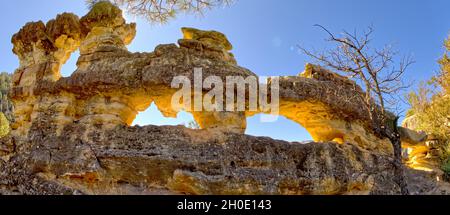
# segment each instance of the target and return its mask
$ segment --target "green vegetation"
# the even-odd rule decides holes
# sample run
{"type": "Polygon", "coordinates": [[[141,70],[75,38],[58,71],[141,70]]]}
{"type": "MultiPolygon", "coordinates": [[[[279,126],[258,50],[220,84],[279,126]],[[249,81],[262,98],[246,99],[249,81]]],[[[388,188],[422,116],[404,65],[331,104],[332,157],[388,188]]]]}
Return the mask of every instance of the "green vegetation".
{"type": "Polygon", "coordinates": [[[11,101],[10,101],[8,97],[8,93],[10,88],[11,79],[11,75],[5,72],[1,72],[3,73],[0,73],[0,137],[2,137],[8,134],[10,129],[9,123],[13,120],[13,105],[11,101]]]}
{"type": "Polygon", "coordinates": [[[116,17],[114,16],[121,13],[120,9],[115,6],[115,5],[108,1],[95,1],[97,2],[92,2],[90,6],[90,12],[84,17],[91,18],[97,18],[99,17],[103,19],[112,19],[116,17]]]}
{"type": "Polygon", "coordinates": [[[450,158],[446,160],[442,166],[442,169],[445,173],[445,177],[447,178],[444,178],[448,181],[450,181],[450,158]]]}
{"type": "Polygon", "coordinates": [[[10,101],[8,97],[8,93],[10,88],[11,79],[11,75],[5,72],[1,72],[3,73],[0,73],[0,112],[4,113],[4,114],[9,121],[13,121],[13,105],[11,101],[10,101]]]}
{"type": "Polygon", "coordinates": [[[0,138],[6,136],[9,132],[10,131],[9,122],[3,113],[0,112],[0,138]]]}
{"type": "Polygon", "coordinates": [[[409,98],[409,102],[412,108],[408,112],[407,116],[413,116],[417,124],[415,125],[416,129],[425,131],[428,133],[435,135],[441,139],[450,139],[450,129],[449,125],[450,109],[450,96],[440,92],[431,96],[430,97],[431,91],[425,86],[421,86],[418,93],[414,92],[410,93],[409,98]]]}
{"type": "MultiPolygon", "coordinates": [[[[427,83],[421,83],[417,92],[411,92],[408,97],[411,108],[408,112],[408,117],[413,117],[415,129],[424,131],[437,137],[439,141],[441,150],[444,152],[442,159],[443,162],[442,169],[450,176],[450,58],[448,57],[448,53],[445,53],[443,57],[438,61],[440,65],[440,72],[427,83]]],[[[446,51],[450,53],[450,38],[445,41],[446,51]]]]}
{"type": "Polygon", "coordinates": [[[164,23],[171,19],[175,18],[179,14],[183,13],[198,14],[202,15],[205,11],[215,7],[232,4],[233,0],[164,0],[138,0],[140,1],[132,0],[112,0],[108,1],[104,0],[85,0],[89,7],[92,8],[98,3],[105,5],[107,4],[104,2],[110,2],[116,5],[126,9],[128,13],[145,18],[151,22],[164,23]]]}

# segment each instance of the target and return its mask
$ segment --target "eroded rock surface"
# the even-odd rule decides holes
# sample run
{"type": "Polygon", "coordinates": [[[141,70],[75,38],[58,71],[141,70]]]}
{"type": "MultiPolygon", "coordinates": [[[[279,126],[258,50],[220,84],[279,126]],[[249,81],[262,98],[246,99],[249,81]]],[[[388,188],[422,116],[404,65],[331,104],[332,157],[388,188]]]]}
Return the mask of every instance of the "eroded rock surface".
{"type": "Polygon", "coordinates": [[[15,184],[19,184],[18,189],[25,193],[32,194],[44,192],[59,193],[69,188],[76,192],[91,194],[100,194],[123,193],[129,194],[146,193],[163,190],[170,193],[205,194],[337,194],[352,193],[357,194],[396,193],[397,187],[392,181],[393,171],[390,158],[361,149],[355,145],[347,144],[324,143],[302,144],[249,136],[241,134],[215,134],[207,130],[196,131],[179,126],[118,127],[112,130],[90,133],[89,143],[76,136],[86,128],[80,124],[66,126],[61,136],[51,135],[37,135],[30,143],[30,154],[19,155],[10,162],[22,161],[31,172],[26,172],[20,167],[16,167],[17,174],[23,176],[17,179],[9,177],[15,184]],[[31,188],[32,180],[49,181],[59,186],[47,188],[53,184],[46,184],[41,187],[31,188]],[[30,183],[21,183],[21,179],[30,180],[30,183]]]}
{"type": "Polygon", "coordinates": [[[170,86],[175,76],[185,76],[193,80],[194,68],[203,68],[203,77],[214,75],[225,80],[225,76],[256,77],[254,73],[238,65],[232,53],[232,46],[224,34],[214,31],[206,31],[190,28],[182,28],[184,36],[175,44],[158,45],[152,53],[131,53],[125,48],[135,36],[135,24],[127,24],[118,8],[105,1],[95,5],[87,15],[79,19],[76,15],[65,13],[45,24],[41,22],[29,23],[13,36],[14,52],[19,57],[20,67],[16,70],[10,97],[15,105],[15,118],[10,135],[0,140],[0,193],[7,194],[253,194],[398,194],[399,190],[393,179],[392,148],[387,140],[378,138],[371,129],[368,115],[360,98],[361,89],[352,81],[316,66],[307,64],[305,72],[298,76],[280,77],[280,114],[300,124],[308,130],[316,142],[301,144],[245,135],[246,117],[266,111],[217,112],[191,111],[182,103],[178,109],[171,106],[171,99],[177,90],[170,86]],[[165,117],[175,117],[179,111],[185,110],[192,113],[201,130],[194,130],[179,126],[130,126],[138,113],[148,108],[153,101],[165,117]],[[77,70],[68,78],[61,77],[59,69],[77,48],[80,52],[77,70]]]}
{"type": "Polygon", "coordinates": [[[416,120],[414,116],[409,116],[402,122],[403,127],[399,130],[402,134],[402,147],[404,148],[405,162],[406,165],[413,169],[420,170],[428,172],[436,177],[440,179],[444,178],[444,173],[441,168],[442,158],[446,152],[444,150],[442,147],[442,143],[438,138],[431,134],[427,134],[423,131],[417,131],[416,120]]]}

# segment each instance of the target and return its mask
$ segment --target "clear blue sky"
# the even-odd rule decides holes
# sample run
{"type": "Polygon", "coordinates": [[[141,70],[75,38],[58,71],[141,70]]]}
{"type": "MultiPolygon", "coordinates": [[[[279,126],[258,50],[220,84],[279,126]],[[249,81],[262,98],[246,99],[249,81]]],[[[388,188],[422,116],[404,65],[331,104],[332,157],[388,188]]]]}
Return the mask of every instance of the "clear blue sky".
{"type": "MultiPolygon", "coordinates": [[[[406,78],[418,81],[429,79],[438,68],[436,62],[444,51],[442,44],[450,29],[450,12],[450,1],[444,0],[423,1],[419,0],[338,0],[238,0],[232,7],[211,10],[202,17],[183,15],[163,26],[152,25],[141,19],[134,20],[138,23],[137,37],[129,47],[129,51],[152,51],[157,44],[174,43],[181,37],[180,28],[184,26],[217,30],[226,34],[234,46],[233,52],[239,64],[260,75],[296,75],[301,71],[308,60],[294,48],[298,44],[308,47],[322,48],[327,44],[324,40],[326,34],[312,25],[320,24],[335,32],[343,30],[363,29],[372,24],[375,29],[373,46],[380,46],[387,43],[393,44],[403,54],[413,54],[417,63],[412,66],[406,78]]],[[[65,11],[74,13],[81,16],[88,12],[83,0],[5,0],[0,3],[0,18],[1,22],[0,37],[0,71],[13,72],[18,65],[18,60],[12,53],[10,39],[26,22],[40,20],[46,21],[65,11]]],[[[247,133],[260,136],[268,136],[279,139],[298,141],[310,139],[306,131],[298,125],[285,119],[281,119],[273,123],[260,123],[258,118],[250,118],[247,133]]],[[[139,115],[136,124],[179,124],[191,119],[190,114],[180,114],[178,119],[164,119],[154,107],[139,115]]],[[[75,68],[75,55],[63,69],[63,75],[68,77],[75,68]]]]}

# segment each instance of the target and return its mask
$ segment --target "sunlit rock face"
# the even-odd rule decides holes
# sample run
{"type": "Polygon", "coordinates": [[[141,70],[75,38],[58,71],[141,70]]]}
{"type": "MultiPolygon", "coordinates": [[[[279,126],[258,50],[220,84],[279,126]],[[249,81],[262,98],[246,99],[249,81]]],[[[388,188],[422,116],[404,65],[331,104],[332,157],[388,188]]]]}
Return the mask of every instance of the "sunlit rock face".
{"type": "Polygon", "coordinates": [[[237,64],[235,59],[233,55],[230,51],[232,50],[232,44],[228,40],[225,35],[219,32],[215,31],[204,31],[193,28],[182,28],[182,30],[184,37],[178,41],[181,47],[185,47],[189,49],[194,49],[205,52],[210,56],[214,56],[215,55],[224,60],[234,64],[237,64]]]}
{"type": "Polygon", "coordinates": [[[175,76],[185,76],[194,81],[194,68],[203,68],[203,77],[216,76],[224,80],[227,76],[254,77],[254,73],[238,65],[231,51],[233,46],[221,32],[182,28],[183,38],[176,44],[158,45],[152,53],[131,53],[125,48],[135,37],[135,24],[125,23],[121,10],[107,2],[100,2],[85,16],[79,19],[73,14],[63,14],[45,24],[41,22],[29,23],[13,36],[14,52],[20,59],[20,67],[16,70],[10,97],[15,104],[15,121],[10,135],[0,140],[0,193],[43,194],[165,194],[169,193],[204,194],[397,194],[399,190],[393,179],[394,169],[391,157],[391,147],[387,140],[380,139],[372,131],[367,113],[361,101],[354,96],[362,91],[352,81],[316,66],[308,65],[300,76],[279,77],[280,114],[300,124],[308,130],[317,143],[301,144],[245,135],[246,117],[265,111],[220,112],[210,111],[192,111],[183,102],[176,110],[171,104],[172,97],[178,91],[170,86],[175,76]],[[146,110],[153,101],[165,117],[175,117],[179,111],[190,111],[202,129],[194,130],[179,126],[159,126],[130,127],[138,112],[146,110]],[[60,76],[60,67],[77,48],[80,52],[77,69],[68,79],[60,76]]]}
{"type": "MultiPolygon", "coordinates": [[[[82,35],[79,19],[76,15],[68,13],[64,13],[51,20],[45,24],[42,22],[31,22],[27,24],[17,33],[13,36],[12,41],[14,46],[13,51],[19,58],[20,65],[13,75],[13,94],[19,95],[14,99],[15,107],[15,115],[18,117],[12,126],[13,130],[13,135],[22,136],[26,136],[29,128],[33,119],[33,113],[36,113],[35,108],[40,108],[34,91],[37,84],[41,82],[54,82],[61,78],[60,70],[62,65],[67,61],[71,53],[75,51],[79,47],[82,35]]],[[[62,98],[61,99],[66,100],[69,98],[62,98]]],[[[50,102],[55,104],[55,101],[50,102]]]]}
{"type": "Polygon", "coordinates": [[[281,77],[280,82],[280,114],[302,125],[311,135],[315,141],[322,142],[334,141],[340,143],[352,143],[366,149],[380,152],[388,154],[392,153],[392,147],[388,140],[379,138],[372,132],[370,120],[368,112],[361,97],[362,93],[361,89],[355,82],[324,69],[318,66],[307,64],[304,72],[297,76],[281,77]]]}
{"type": "Polygon", "coordinates": [[[403,121],[402,125],[405,126],[400,129],[402,140],[402,146],[405,150],[406,156],[405,163],[411,168],[424,171],[431,172],[437,175],[437,177],[442,177],[443,172],[440,168],[440,159],[443,155],[442,148],[438,145],[440,145],[440,140],[433,135],[428,135],[422,131],[416,131],[417,128],[414,116],[410,116],[403,121]]]}
{"type": "Polygon", "coordinates": [[[85,36],[81,44],[80,51],[80,55],[87,55],[95,52],[110,51],[117,49],[127,50],[125,46],[131,43],[135,36],[136,32],[136,27],[135,23],[127,24],[122,15],[122,11],[118,8],[108,2],[99,2],[93,6],[92,10],[86,15],[80,19],[80,24],[82,28],[82,31],[85,36]]]}

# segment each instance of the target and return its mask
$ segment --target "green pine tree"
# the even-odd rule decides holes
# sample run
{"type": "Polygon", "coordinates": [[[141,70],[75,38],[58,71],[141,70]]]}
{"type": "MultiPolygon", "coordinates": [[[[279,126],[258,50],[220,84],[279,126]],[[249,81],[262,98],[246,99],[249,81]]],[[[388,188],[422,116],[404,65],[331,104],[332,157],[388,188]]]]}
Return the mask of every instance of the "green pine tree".
{"type": "Polygon", "coordinates": [[[10,129],[9,122],[8,120],[3,113],[0,112],[0,138],[5,136],[9,133],[10,129]]]}
{"type": "Polygon", "coordinates": [[[11,83],[11,75],[5,72],[1,72],[0,75],[0,112],[4,113],[4,114],[9,121],[13,121],[13,105],[11,101],[9,100],[8,95],[11,83]]]}
{"type": "Polygon", "coordinates": [[[442,151],[444,152],[442,159],[443,163],[442,169],[450,176],[450,59],[448,55],[450,51],[450,38],[445,41],[446,52],[438,62],[440,65],[440,69],[439,74],[431,79],[426,85],[424,84],[420,85],[418,92],[412,92],[408,97],[411,108],[408,112],[408,116],[414,117],[416,129],[421,130],[438,137],[442,151]]]}

